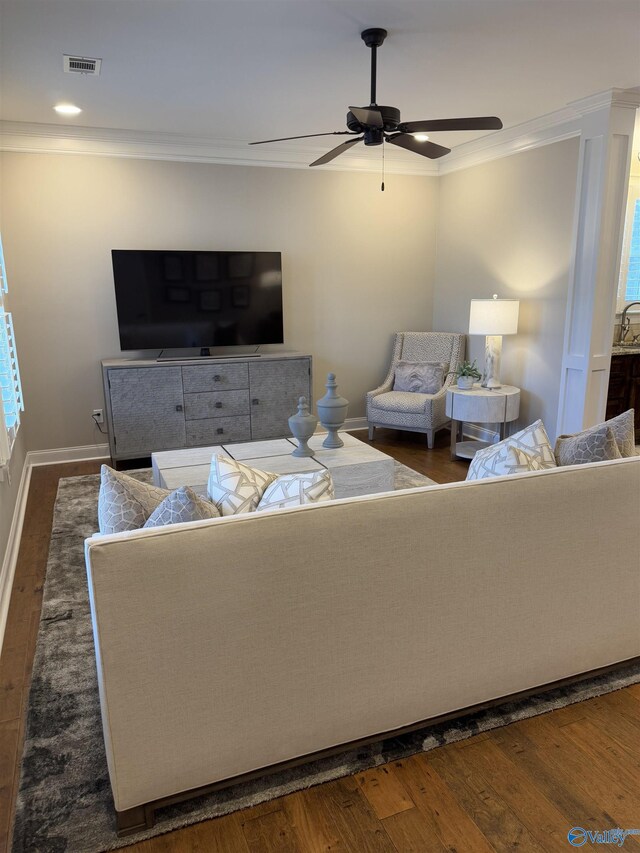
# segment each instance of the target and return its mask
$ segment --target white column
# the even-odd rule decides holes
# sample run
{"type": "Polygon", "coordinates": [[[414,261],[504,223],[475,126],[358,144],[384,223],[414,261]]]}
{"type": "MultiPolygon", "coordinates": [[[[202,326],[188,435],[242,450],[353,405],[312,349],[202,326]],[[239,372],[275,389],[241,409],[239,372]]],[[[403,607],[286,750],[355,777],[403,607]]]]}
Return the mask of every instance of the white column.
{"type": "Polygon", "coordinates": [[[604,420],[608,386],[625,206],[636,108],[640,105],[640,94],[627,90],[613,90],[571,104],[581,115],[581,134],[573,241],[573,260],[570,272],[557,426],[557,434],[574,432],[604,420]]]}

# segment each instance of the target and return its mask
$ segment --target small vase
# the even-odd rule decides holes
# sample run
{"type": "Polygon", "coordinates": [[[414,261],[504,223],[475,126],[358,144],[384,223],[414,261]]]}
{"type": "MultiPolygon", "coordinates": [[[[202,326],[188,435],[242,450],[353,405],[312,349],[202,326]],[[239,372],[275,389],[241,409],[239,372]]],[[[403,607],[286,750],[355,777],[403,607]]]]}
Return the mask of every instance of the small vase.
{"type": "Polygon", "coordinates": [[[309,457],[314,455],[313,449],[309,448],[307,443],[315,431],[318,421],[318,419],[310,413],[307,398],[301,395],[298,405],[298,412],[288,419],[289,427],[293,435],[298,440],[298,445],[291,454],[296,457],[309,457]]]}
{"type": "Polygon", "coordinates": [[[320,422],[329,432],[323,443],[324,448],[339,448],[345,446],[338,434],[338,431],[345,421],[349,404],[348,400],[338,395],[335,373],[328,373],[326,386],[327,392],[321,399],[317,401],[316,406],[320,422]]]}
{"type": "Polygon", "coordinates": [[[471,390],[473,386],[474,382],[474,378],[470,376],[459,376],[457,380],[457,385],[459,389],[464,390],[471,390]]]}

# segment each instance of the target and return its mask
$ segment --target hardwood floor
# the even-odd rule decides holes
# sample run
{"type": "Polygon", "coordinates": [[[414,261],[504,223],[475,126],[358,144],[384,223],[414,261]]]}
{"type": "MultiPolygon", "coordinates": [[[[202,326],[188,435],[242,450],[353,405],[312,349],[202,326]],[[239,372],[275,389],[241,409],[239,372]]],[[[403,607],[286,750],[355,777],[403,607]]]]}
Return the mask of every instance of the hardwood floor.
{"type": "MultiPolygon", "coordinates": [[[[534,853],[571,849],[566,834],[573,825],[590,830],[640,827],[640,685],[635,686],[460,742],[326,784],[129,847],[134,853],[317,853],[321,851],[415,853],[481,853],[519,850],[534,853]]],[[[23,722],[38,626],[53,507],[59,478],[97,472],[98,462],[36,467],[33,471],[4,646],[0,660],[0,853],[8,849],[23,736],[23,722]]],[[[448,433],[440,433],[434,451],[428,451],[423,436],[378,429],[374,446],[438,482],[453,482],[466,476],[466,463],[449,461],[448,433]]],[[[628,837],[623,849],[640,851],[640,838],[628,837]]],[[[366,441],[366,431],[354,434],[366,441]]]]}

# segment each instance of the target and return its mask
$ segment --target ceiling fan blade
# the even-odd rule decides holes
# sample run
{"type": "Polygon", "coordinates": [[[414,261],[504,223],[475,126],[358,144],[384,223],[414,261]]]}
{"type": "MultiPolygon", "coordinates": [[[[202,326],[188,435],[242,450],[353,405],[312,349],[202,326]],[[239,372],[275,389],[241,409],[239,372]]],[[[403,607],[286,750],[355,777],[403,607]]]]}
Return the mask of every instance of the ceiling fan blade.
{"type": "Polygon", "coordinates": [[[431,159],[437,159],[449,153],[451,149],[436,144],[429,141],[419,141],[409,134],[405,133],[400,133],[386,137],[386,141],[390,143],[398,146],[431,159]]]}
{"type": "Polygon", "coordinates": [[[498,117],[492,116],[478,117],[443,119],[408,122],[404,122],[398,125],[398,130],[405,133],[448,131],[481,130],[500,130],[503,126],[502,122],[498,117]]]}
{"type": "Polygon", "coordinates": [[[311,167],[326,164],[338,156],[346,151],[352,146],[361,141],[364,138],[361,136],[356,139],[350,140],[342,143],[315,161],[310,164],[311,167]]]}
{"type": "Polygon", "coordinates": [[[376,109],[371,109],[355,107],[349,107],[349,110],[355,117],[360,124],[372,127],[382,128],[384,123],[381,112],[376,109]]]}
{"type": "Polygon", "coordinates": [[[275,142],[292,140],[322,136],[333,135],[354,135],[354,132],[350,131],[335,131],[333,132],[321,133],[290,137],[273,139],[251,142],[248,144],[255,145],[275,142]]]}

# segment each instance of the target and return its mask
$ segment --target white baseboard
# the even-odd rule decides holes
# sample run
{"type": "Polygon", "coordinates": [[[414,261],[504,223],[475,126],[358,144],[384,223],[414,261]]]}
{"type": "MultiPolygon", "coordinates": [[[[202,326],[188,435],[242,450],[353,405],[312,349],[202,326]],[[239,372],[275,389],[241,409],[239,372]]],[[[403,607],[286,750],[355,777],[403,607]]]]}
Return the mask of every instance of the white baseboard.
{"type": "Polygon", "coordinates": [[[27,454],[27,465],[34,466],[108,458],[110,457],[109,444],[103,444],[87,445],[74,447],[35,451],[29,451],[27,454]]]}
{"type": "Polygon", "coordinates": [[[31,467],[25,459],[22,471],[4,558],[0,572],[0,653],[1,653],[17,562],[25,513],[31,475],[31,467]]]}
{"type": "Polygon", "coordinates": [[[366,417],[362,417],[358,418],[347,418],[344,425],[343,429],[348,432],[368,428],[368,423],[366,417]]]}
{"type": "Polygon", "coordinates": [[[34,466],[86,460],[107,458],[109,454],[109,445],[105,444],[27,452],[23,467],[5,553],[0,572],[0,653],[1,653],[18,556],[32,470],[34,466]]]}

